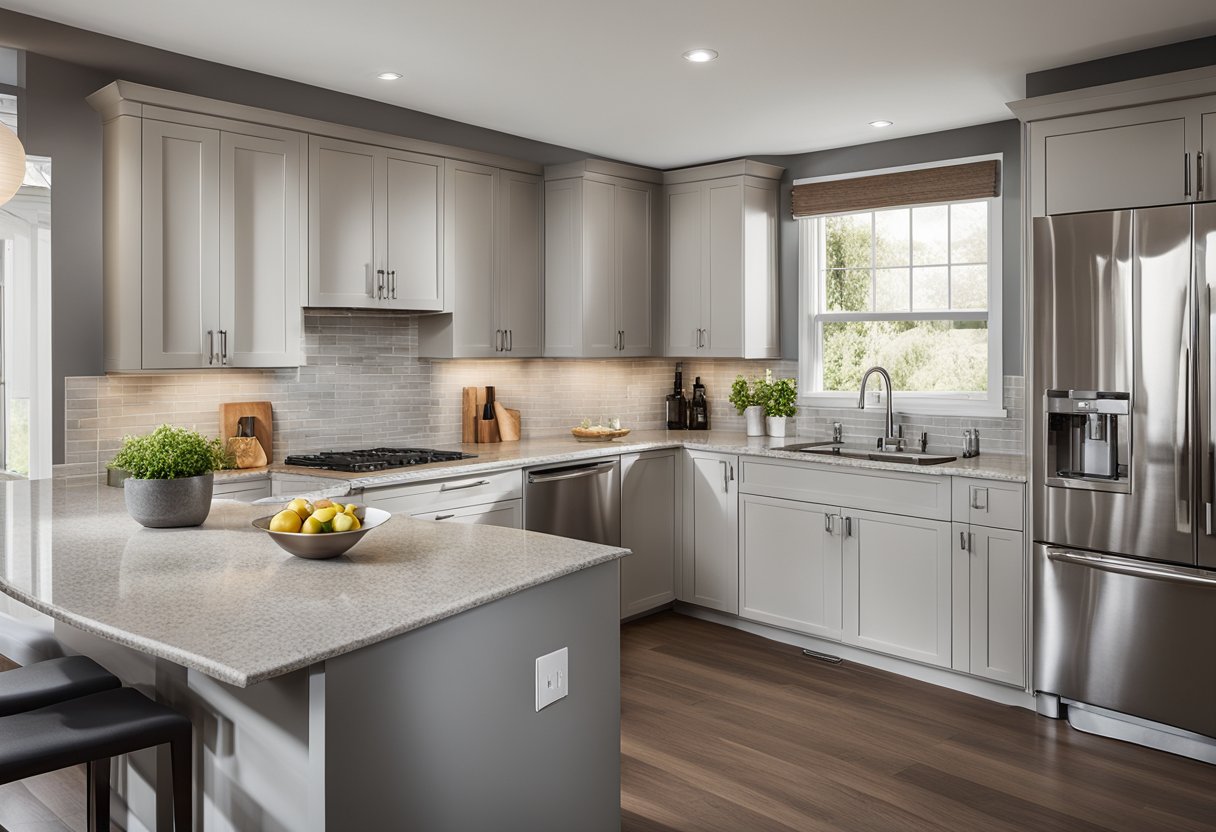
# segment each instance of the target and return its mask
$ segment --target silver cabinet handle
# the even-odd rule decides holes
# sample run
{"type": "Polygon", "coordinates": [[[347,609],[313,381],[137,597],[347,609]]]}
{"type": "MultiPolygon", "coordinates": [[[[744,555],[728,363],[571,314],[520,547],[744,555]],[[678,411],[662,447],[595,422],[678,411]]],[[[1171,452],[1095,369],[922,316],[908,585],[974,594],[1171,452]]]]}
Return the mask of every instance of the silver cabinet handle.
{"type": "Polygon", "coordinates": [[[221,365],[225,367],[228,363],[227,330],[219,330],[221,346],[221,365]]]}
{"type": "Polygon", "coordinates": [[[978,510],[987,510],[988,506],[987,495],[987,489],[971,486],[971,497],[970,508],[978,510]],[[984,498],[982,503],[980,499],[982,493],[984,498]]]}
{"type": "Polygon", "coordinates": [[[1190,159],[1190,154],[1188,152],[1184,154],[1184,197],[1191,197],[1190,159]]]}
{"type": "Polygon", "coordinates": [[[366,294],[371,298],[375,298],[375,283],[373,277],[372,263],[364,263],[366,294]]]}
{"type": "Polygon", "coordinates": [[[506,349],[508,352],[513,351],[513,329],[507,329],[506,332],[507,340],[507,344],[506,349]]]}
{"type": "Polygon", "coordinates": [[[834,515],[826,514],[824,516],[824,523],[825,531],[829,534],[833,534],[833,519],[834,515]]]}
{"type": "Polygon", "coordinates": [[[1053,561],[1087,567],[1118,574],[1164,581],[1216,588],[1216,579],[1182,567],[1175,568],[1129,562],[1124,560],[1090,554],[1053,549],[1047,549],[1047,557],[1053,561]]]}
{"type": "Polygon", "coordinates": [[[1204,191],[1204,154],[1202,150],[1197,153],[1196,162],[1196,183],[1197,199],[1202,199],[1204,191]]]}
{"type": "Polygon", "coordinates": [[[441,485],[440,492],[466,489],[489,484],[489,480],[482,479],[482,480],[459,483],[445,483],[441,485]]]}
{"type": "Polygon", "coordinates": [[[973,551],[974,547],[974,534],[960,530],[959,535],[960,549],[964,551],[973,551]]]}
{"type": "Polygon", "coordinates": [[[846,537],[853,537],[853,518],[846,516],[844,518],[844,533],[846,537]]]}
{"type": "Polygon", "coordinates": [[[729,493],[729,478],[728,463],[725,461],[721,461],[723,474],[724,493],[729,493]]]}
{"type": "Polygon", "coordinates": [[[435,521],[440,521],[449,519],[455,517],[455,513],[451,513],[447,514],[437,515],[434,518],[435,521]]]}
{"type": "Polygon", "coordinates": [[[391,290],[391,298],[395,300],[397,296],[396,285],[395,269],[388,272],[389,278],[389,283],[391,290]]]}
{"type": "Polygon", "coordinates": [[[730,481],[734,481],[735,475],[733,464],[728,464],[729,470],[729,477],[730,481]]]}
{"type": "Polygon", "coordinates": [[[503,344],[502,332],[504,332],[500,329],[495,329],[495,352],[503,352],[502,342],[503,344]]]}
{"type": "Polygon", "coordinates": [[[208,364],[213,365],[216,359],[216,355],[214,345],[214,330],[208,330],[207,335],[209,340],[208,351],[208,364]]]}

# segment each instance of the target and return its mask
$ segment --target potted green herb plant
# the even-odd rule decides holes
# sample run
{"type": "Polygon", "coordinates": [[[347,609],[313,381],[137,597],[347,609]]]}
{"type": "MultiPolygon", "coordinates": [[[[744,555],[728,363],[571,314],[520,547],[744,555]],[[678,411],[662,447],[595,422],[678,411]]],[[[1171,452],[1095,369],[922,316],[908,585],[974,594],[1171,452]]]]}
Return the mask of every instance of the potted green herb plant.
{"type": "Polygon", "coordinates": [[[746,420],[746,436],[761,436],[765,434],[763,417],[766,379],[753,378],[749,381],[739,374],[732,384],[728,400],[746,420]]]}
{"type": "Polygon", "coordinates": [[[192,430],[162,424],[148,435],[126,437],[119,452],[107,467],[124,470],[129,476],[124,481],[125,499],[129,514],[144,527],[169,528],[201,525],[209,514],[213,490],[213,471],[227,466],[229,457],[218,439],[210,439],[192,430]]]}
{"type": "Polygon", "coordinates": [[[766,417],[768,436],[781,437],[786,436],[786,419],[796,414],[797,385],[796,378],[773,379],[771,370],[766,370],[764,408],[766,417]]]}

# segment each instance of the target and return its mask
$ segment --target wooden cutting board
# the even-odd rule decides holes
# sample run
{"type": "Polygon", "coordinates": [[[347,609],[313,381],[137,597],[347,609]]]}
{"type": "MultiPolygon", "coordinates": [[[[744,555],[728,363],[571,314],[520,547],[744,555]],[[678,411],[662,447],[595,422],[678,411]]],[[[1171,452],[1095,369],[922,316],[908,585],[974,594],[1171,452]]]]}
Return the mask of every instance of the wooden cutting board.
{"type": "Polygon", "coordinates": [[[224,403],[219,406],[220,439],[226,444],[227,439],[237,435],[238,421],[243,416],[255,416],[255,425],[254,434],[265,452],[267,459],[273,461],[273,433],[272,404],[268,401],[254,401],[252,402],[240,402],[224,403]]]}

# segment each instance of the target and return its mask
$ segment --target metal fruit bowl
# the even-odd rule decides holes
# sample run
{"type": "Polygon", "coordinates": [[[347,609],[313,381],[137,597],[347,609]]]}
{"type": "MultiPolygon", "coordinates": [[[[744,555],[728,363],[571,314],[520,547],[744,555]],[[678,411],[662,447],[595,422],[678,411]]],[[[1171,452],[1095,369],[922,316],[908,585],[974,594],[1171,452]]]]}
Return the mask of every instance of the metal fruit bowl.
{"type": "Polygon", "coordinates": [[[312,534],[272,531],[268,528],[274,515],[265,516],[252,521],[253,526],[265,532],[284,550],[298,557],[309,559],[326,559],[336,557],[345,553],[361,540],[364,535],[388,521],[392,515],[388,512],[378,508],[363,507],[354,512],[362,524],[361,528],[353,531],[312,534]]]}

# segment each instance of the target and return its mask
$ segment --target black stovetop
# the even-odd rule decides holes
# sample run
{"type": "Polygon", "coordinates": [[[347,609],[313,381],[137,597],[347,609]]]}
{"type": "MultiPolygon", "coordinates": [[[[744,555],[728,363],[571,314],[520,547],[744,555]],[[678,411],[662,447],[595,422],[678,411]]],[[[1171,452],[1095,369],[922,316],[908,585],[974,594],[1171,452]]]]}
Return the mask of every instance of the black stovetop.
{"type": "Polygon", "coordinates": [[[371,472],[389,469],[472,458],[476,455],[453,451],[447,451],[419,448],[377,448],[370,449],[287,456],[283,462],[289,465],[346,472],[371,472]]]}

